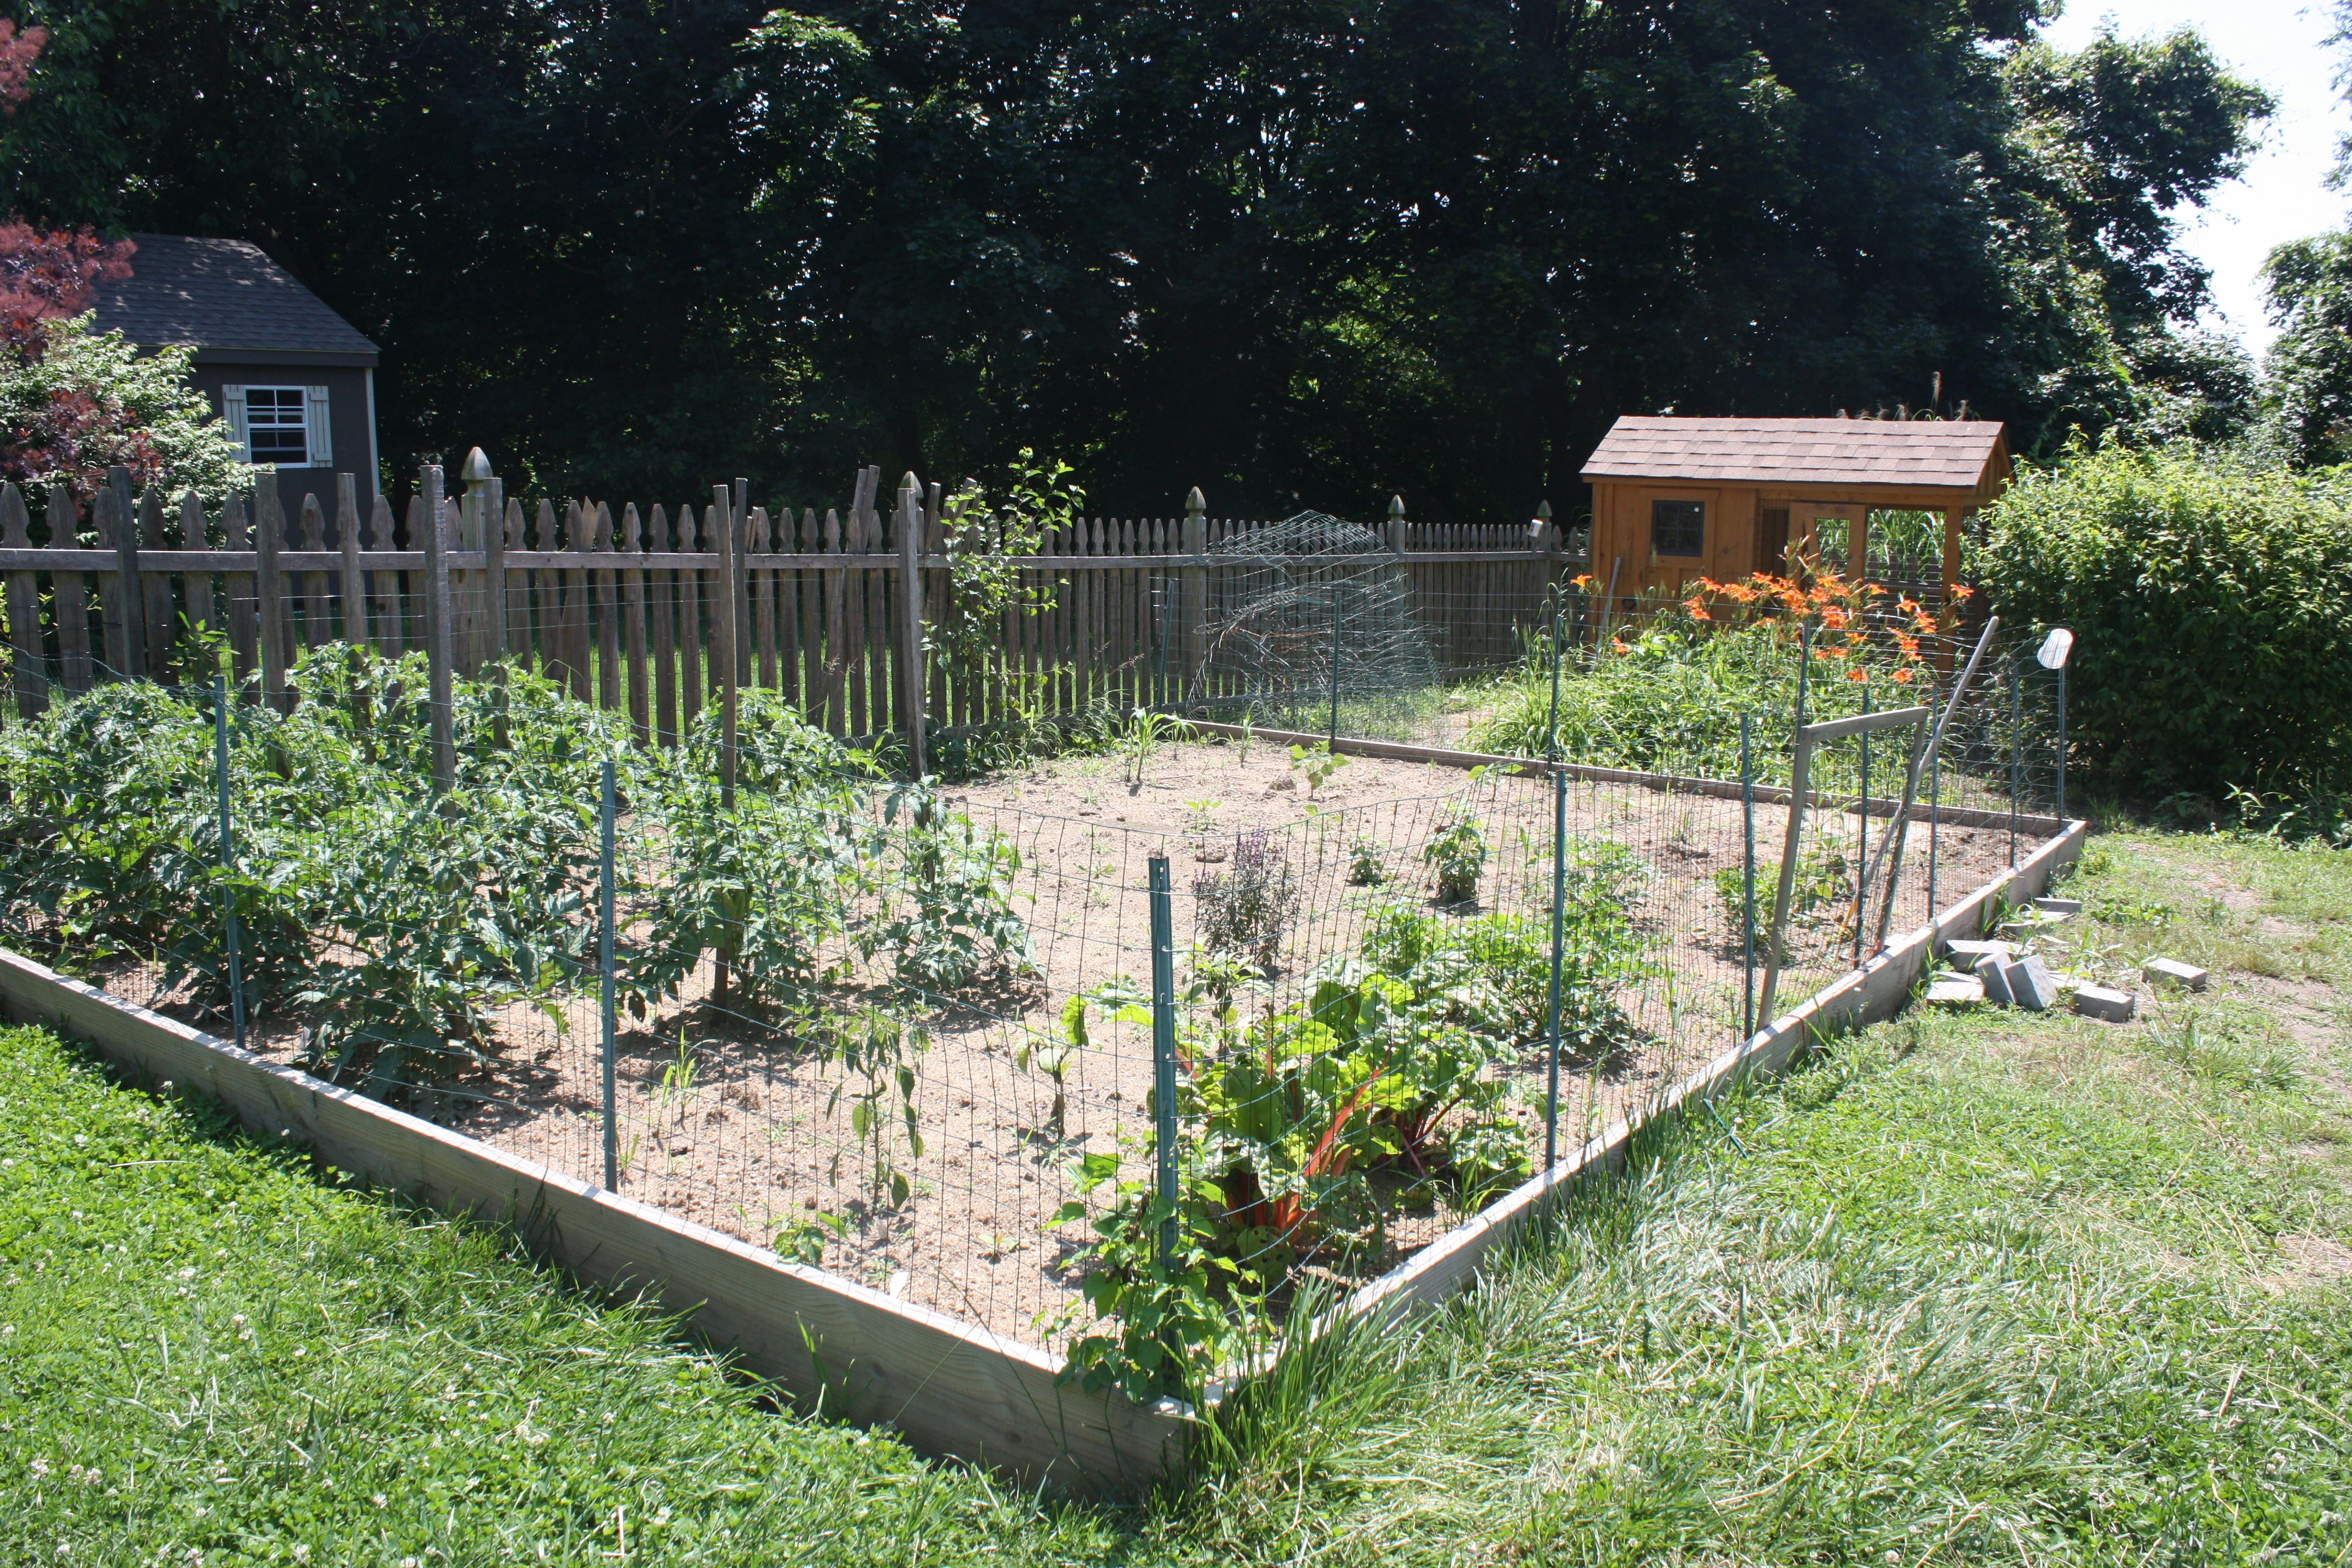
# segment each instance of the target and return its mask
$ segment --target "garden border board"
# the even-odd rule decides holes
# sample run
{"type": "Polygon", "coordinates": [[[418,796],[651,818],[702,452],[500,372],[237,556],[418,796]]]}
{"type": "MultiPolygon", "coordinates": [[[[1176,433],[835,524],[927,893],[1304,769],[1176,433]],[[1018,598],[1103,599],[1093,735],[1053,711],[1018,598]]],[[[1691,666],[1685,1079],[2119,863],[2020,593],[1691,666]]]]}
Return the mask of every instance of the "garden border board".
{"type": "Polygon", "coordinates": [[[622,1291],[647,1290],[741,1366],[843,1419],[895,1426],[917,1449],[1070,1489],[1132,1492],[1170,1470],[1181,1456],[1192,1414],[1176,1400],[1139,1406],[1114,1391],[1093,1395],[1059,1379],[1060,1364],[1045,1352],[763,1250],[238,1048],[236,1045],[0,949],[0,991],[16,1017],[54,1025],[146,1079],[205,1090],[264,1136],[297,1133],[331,1163],[429,1203],[513,1228],[531,1249],[583,1279],[622,1291]]]}
{"type": "MultiPolygon", "coordinates": [[[[264,1135],[299,1133],[327,1162],[431,1204],[513,1227],[532,1249],[587,1280],[621,1290],[645,1289],[750,1371],[845,1419],[894,1425],[918,1450],[1066,1487],[1131,1493],[1180,1463],[1194,1415],[1181,1401],[1139,1405],[1112,1391],[1092,1395],[1064,1381],[1048,1353],[776,1255],[318,1079],[0,948],[0,993],[14,1016],[56,1025],[137,1074],[208,1091],[264,1135]]],[[[2045,889],[2054,871],[2079,855],[2088,825],[2075,820],[2028,857],[1694,1074],[1349,1298],[1348,1313],[1388,1319],[1435,1305],[1466,1282],[1485,1255],[1564,1198],[1580,1175],[1620,1168],[1634,1133],[1651,1121],[1785,1065],[1806,1040],[1894,1014],[1945,937],[1979,932],[1996,903],[2020,904],[2045,889]]],[[[1451,766],[1482,765],[1473,755],[1359,742],[1451,766]]]]}
{"type": "Polygon", "coordinates": [[[1382,1277],[1357,1289],[1345,1310],[1352,1316],[1391,1318],[1434,1306],[1465,1284],[1486,1252],[1513,1239],[1531,1222],[1560,1202],[1581,1176],[1622,1169],[1634,1134],[1654,1119],[1712,1099],[1753,1077],[1780,1069],[1810,1041],[1888,1017],[1898,1011],[1933,960],[1938,944],[1957,935],[1977,936],[1998,908],[2018,906],[2044,892],[2056,870],[2076,859],[2087,837],[2088,822],[2076,818],[2040,846],[2032,855],[1904,936],[1634,1112],[1612,1123],[1567,1160],[1536,1176],[1382,1277]]]}
{"type": "MultiPolygon", "coordinates": [[[[1758,804],[1786,805],[1791,796],[1790,787],[1759,782],[1748,785],[1733,781],[1539,760],[1340,735],[1333,745],[1334,752],[1464,769],[1487,768],[1509,773],[1541,776],[1557,770],[1580,781],[1639,784],[1648,789],[1737,800],[1750,789],[1758,804]]],[[[2063,834],[2070,824],[2053,816],[1998,811],[1914,802],[1908,817],[1916,823],[1936,819],[1959,827],[2000,828],[2015,825],[2019,832],[2042,840],[2063,834]]],[[[1328,734],[1240,726],[1217,721],[1186,718],[1183,721],[1202,734],[1287,745],[1321,746],[1331,742],[1328,734]]],[[[1814,790],[1808,805],[1853,810],[1853,795],[1814,790]]],[[[1875,795],[1868,800],[1869,815],[1892,818],[1902,809],[1900,800],[1875,795]]]]}

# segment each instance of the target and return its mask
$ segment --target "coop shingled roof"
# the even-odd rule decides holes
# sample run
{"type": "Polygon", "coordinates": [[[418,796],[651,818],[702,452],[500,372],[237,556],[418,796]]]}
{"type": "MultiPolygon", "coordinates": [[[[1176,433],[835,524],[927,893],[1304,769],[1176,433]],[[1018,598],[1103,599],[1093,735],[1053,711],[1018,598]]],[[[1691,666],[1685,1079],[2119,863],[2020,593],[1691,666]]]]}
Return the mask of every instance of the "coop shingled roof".
{"type": "Polygon", "coordinates": [[[1984,480],[2000,441],[2004,426],[1999,421],[1925,421],[1822,418],[1735,418],[1627,416],[1618,419],[1581,469],[1587,479],[1654,479],[1765,483],[1894,485],[1974,489],[1984,480]]]}

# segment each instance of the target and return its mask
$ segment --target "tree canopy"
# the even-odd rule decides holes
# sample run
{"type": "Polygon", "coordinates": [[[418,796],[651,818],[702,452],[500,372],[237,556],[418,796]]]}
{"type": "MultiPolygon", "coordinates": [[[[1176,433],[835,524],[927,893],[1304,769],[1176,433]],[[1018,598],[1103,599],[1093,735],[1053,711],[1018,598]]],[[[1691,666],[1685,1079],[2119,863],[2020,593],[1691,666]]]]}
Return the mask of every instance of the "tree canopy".
{"type": "Polygon", "coordinates": [[[1428,515],[1523,517],[1540,495],[1572,505],[1583,453],[1622,412],[1815,414],[1908,403],[2008,418],[2023,450],[2150,422],[2226,424],[2251,395],[2243,363],[2186,332],[2206,278],[2176,244],[2175,215],[2237,171],[2269,101],[2189,34],[2058,53],[2034,40],[2038,0],[953,0],[771,11],[739,0],[447,0],[401,7],[330,0],[47,0],[16,18],[50,30],[31,100],[0,128],[0,205],[47,224],[236,235],[257,241],[384,346],[380,403],[388,462],[480,444],[527,483],[638,493],[733,472],[833,493],[860,461],[948,478],[1000,465],[1024,446],[1066,456],[1108,510],[1168,510],[1194,483],[1223,511],[1312,505],[1360,515],[1400,489],[1428,515]]]}

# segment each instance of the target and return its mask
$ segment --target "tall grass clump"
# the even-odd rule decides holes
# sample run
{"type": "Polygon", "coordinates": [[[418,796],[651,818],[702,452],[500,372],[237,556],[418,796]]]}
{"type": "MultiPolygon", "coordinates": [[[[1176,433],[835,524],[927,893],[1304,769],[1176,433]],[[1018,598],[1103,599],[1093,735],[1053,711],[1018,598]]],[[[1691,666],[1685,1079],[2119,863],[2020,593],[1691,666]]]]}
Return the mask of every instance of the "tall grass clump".
{"type": "Polygon", "coordinates": [[[2339,469],[2307,474],[2231,464],[2187,448],[2076,453],[2048,470],[2028,471],[1989,511],[1969,567],[1998,612],[2021,626],[2069,626],[2077,633],[2070,690],[2070,743],[2103,791],[2153,799],[2181,792],[2220,799],[2232,791],[2341,789],[2352,760],[2352,475],[2339,469]]]}

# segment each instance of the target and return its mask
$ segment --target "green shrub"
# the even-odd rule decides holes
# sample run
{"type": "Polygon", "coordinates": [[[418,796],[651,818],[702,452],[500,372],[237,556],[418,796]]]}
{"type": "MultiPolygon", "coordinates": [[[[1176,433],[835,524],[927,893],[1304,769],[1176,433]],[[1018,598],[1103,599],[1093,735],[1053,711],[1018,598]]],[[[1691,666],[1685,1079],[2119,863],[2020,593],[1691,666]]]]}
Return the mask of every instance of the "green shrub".
{"type": "Polygon", "coordinates": [[[2178,449],[2078,454],[2048,471],[2028,472],[1987,512],[1985,536],[1972,552],[1971,571],[2006,622],[2022,631],[2065,624],[2077,634],[2069,678],[2070,749],[2101,788],[2147,796],[2339,783],[2352,751],[2352,476],[2341,471],[2306,475],[2236,466],[2178,449]]]}

